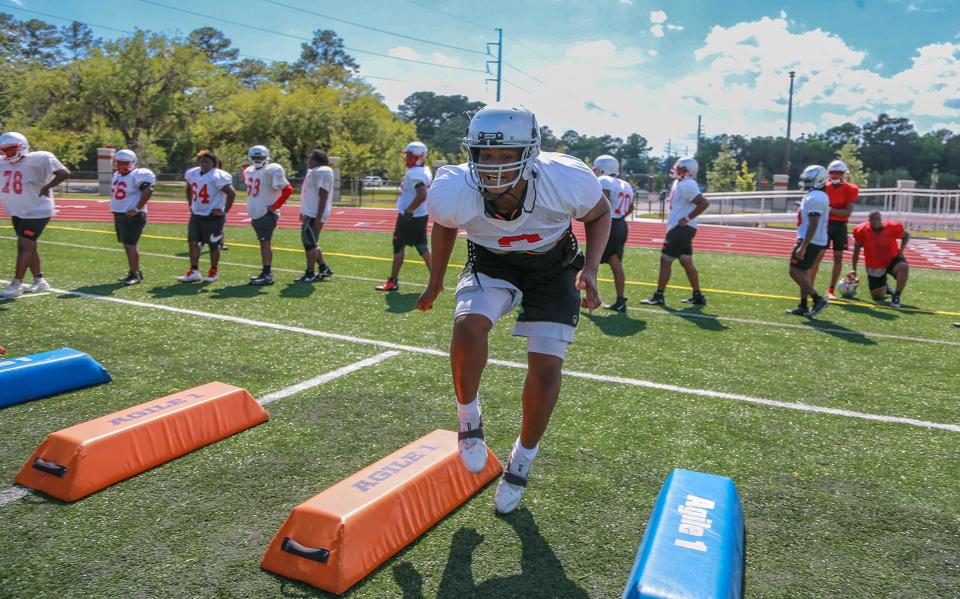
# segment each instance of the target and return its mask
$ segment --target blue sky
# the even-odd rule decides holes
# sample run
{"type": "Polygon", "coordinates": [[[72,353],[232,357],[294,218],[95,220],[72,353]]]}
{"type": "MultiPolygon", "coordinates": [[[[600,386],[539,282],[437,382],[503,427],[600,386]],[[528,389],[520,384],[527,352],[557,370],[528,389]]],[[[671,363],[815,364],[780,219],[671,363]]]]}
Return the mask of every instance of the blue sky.
{"type": "MultiPolygon", "coordinates": [[[[141,28],[174,33],[209,25],[223,30],[244,55],[294,61],[301,41],[318,28],[335,29],[392,110],[413,91],[428,90],[493,102],[495,86],[484,82],[485,43],[496,41],[495,26],[504,30],[503,101],[527,105],[558,134],[572,128],[582,133],[624,136],[636,132],[646,136],[660,153],[668,139],[681,149],[694,143],[697,115],[703,115],[705,134],[783,135],[786,125],[787,70],[796,70],[793,134],[821,131],[846,121],[863,123],[881,112],[910,117],[922,132],[942,126],[960,132],[960,0],[706,1],[594,0],[590,1],[528,0],[409,0],[333,2],[282,0],[283,6],[264,0],[233,0],[228,3],[179,0],[0,0],[0,8],[22,18],[46,18],[16,9],[32,10],[118,29],[141,28]],[[415,41],[338,22],[328,16],[437,43],[415,41]],[[446,68],[392,59],[387,56],[455,67],[446,68]],[[236,24],[182,12],[186,10],[232,21],[236,24]],[[249,29],[239,23],[276,31],[281,35],[249,29]]],[[[99,36],[111,38],[122,34],[94,27],[99,36]]]]}

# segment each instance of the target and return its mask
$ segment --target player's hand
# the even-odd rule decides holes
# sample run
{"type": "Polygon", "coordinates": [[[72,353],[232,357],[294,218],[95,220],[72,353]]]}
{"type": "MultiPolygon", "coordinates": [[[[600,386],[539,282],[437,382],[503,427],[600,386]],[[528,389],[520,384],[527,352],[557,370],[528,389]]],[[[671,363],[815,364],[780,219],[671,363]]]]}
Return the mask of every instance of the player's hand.
{"type": "Polygon", "coordinates": [[[137,216],[140,212],[139,210],[135,209],[131,209],[126,212],[126,216],[130,217],[131,218],[137,216]]]}
{"type": "Polygon", "coordinates": [[[412,213],[408,211],[404,211],[401,215],[404,220],[408,221],[412,220],[413,216],[413,214],[412,213]]]}
{"type": "Polygon", "coordinates": [[[795,247],[793,254],[795,258],[801,259],[805,254],[809,246],[801,244],[800,246],[795,247]]]}
{"type": "Polygon", "coordinates": [[[689,224],[689,220],[685,217],[680,219],[680,221],[678,221],[678,225],[682,227],[685,227],[689,224]]]}
{"type": "Polygon", "coordinates": [[[275,213],[277,210],[277,208],[271,205],[267,209],[268,213],[275,213]]]}
{"type": "Polygon", "coordinates": [[[426,288],[421,294],[418,300],[416,308],[422,312],[426,312],[432,309],[435,300],[443,290],[443,285],[435,285],[431,283],[426,288]]]}
{"type": "Polygon", "coordinates": [[[49,197],[50,193],[50,188],[46,187],[44,187],[39,190],[39,195],[43,197],[49,197]]]}
{"type": "Polygon", "coordinates": [[[576,286],[578,290],[585,291],[586,295],[581,300],[581,307],[587,308],[590,313],[601,305],[601,303],[597,287],[596,276],[596,270],[585,268],[578,273],[576,281],[576,286]]]}
{"type": "Polygon", "coordinates": [[[210,213],[211,216],[223,216],[223,211],[220,209],[212,209],[210,213]]]}

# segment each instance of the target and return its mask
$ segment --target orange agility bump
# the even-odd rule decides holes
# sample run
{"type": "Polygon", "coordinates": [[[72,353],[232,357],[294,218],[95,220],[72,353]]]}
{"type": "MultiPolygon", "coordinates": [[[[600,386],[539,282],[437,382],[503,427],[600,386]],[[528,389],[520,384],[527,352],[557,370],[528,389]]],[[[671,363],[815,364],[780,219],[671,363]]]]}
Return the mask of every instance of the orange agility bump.
{"type": "Polygon", "coordinates": [[[261,563],[262,568],[334,593],[343,593],[394,554],[415,539],[500,474],[502,465],[488,448],[486,468],[476,475],[465,470],[458,453],[456,432],[435,430],[295,507],[274,538],[261,563]]]}
{"type": "Polygon", "coordinates": [[[268,414],[245,389],[218,382],[212,382],[67,428],[48,435],[16,476],[15,481],[23,486],[40,491],[64,501],[74,501],[127,478],[268,420],[268,414]]]}

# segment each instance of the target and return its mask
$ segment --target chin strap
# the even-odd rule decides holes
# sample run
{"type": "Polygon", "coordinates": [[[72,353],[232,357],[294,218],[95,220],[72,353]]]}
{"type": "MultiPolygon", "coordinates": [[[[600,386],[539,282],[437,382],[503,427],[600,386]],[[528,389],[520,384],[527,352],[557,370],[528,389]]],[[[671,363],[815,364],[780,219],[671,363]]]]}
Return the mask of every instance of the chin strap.
{"type": "MultiPolygon", "coordinates": [[[[524,207],[523,198],[518,197],[512,193],[515,188],[511,188],[503,192],[495,193],[480,191],[484,204],[485,211],[488,216],[495,219],[509,221],[514,220],[521,215],[524,207]],[[518,206],[510,214],[505,216],[496,210],[496,201],[508,195],[518,201],[518,206]]],[[[526,196],[526,189],[523,195],[526,196]]]]}

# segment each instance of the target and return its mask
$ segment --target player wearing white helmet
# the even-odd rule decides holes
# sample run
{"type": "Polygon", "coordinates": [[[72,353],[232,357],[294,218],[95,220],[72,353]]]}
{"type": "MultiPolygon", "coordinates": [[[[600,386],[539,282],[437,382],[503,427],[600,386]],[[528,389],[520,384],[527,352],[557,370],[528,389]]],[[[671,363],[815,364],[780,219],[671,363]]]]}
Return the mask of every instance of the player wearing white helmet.
{"type": "Polygon", "coordinates": [[[23,293],[43,291],[51,287],[42,274],[37,240],[54,213],[53,188],[69,177],[70,172],[52,153],[43,151],[31,152],[28,141],[21,133],[7,132],[0,136],[0,155],[4,161],[0,165],[0,195],[5,211],[11,218],[17,237],[17,253],[14,278],[0,295],[6,298],[17,297],[23,293]],[[23,279],[29,267],[34,279],[32,284],[24,288],[23,279]]]}
{"type": "Polygon", "coordinates": [[[697,231],[697,217],[709,207],[709,202],[702,194],[696,180],[698,169],[698,162],[693,157],[684,157],[677,160],[671,170],[671,175],[674,179],[668,198],[670,209],[668,217],[666,237],[662,246],[658,281],[656,290],[651,297],[641,302],[650,305],[665,305],[664,292],[671,277],[673,261],[678,259],[685,272],[692,289],[691,297],[681,302],[699,306],[706,306],[706,299],[700,288],[699,275],[693,261],[693,248],[692,243],[697,231]]]}
{"type": "MultiPolygon", "coordinates": [[[[847,225],[855,203],[859,195],[859,187],[846,181],[845,178],[849,170],[846,164],[840,160],[835,160],[827,166],[829,184],[824,188],[830,203],[830,212],[828,224],[828,248],[832,246],[833,250],[833,268],[827,294],[828,300],[836,299],[835,287],[842,271],[843,254],[848,245],[848,232],[847,225]]],[[[818,261],[811,269],[809,274],[811,283],[815,283],[820,262],[818,261]]]]}
{"type": "Polygon", "coordinates": [[[426,145],[417,140],[408,144],[403,154],[406,168],[397,199],[396,206],[398,213],[393,238],[393,258],[391,274],[387,281],[374,289],[381,291],[395,291],[399,289],[398,275],[404,261],[406,246],[414,246],[423,260],[429,272],[431,265],[431,256],[427,243],[427,223],[428,219],[427,192],[432,182],[432,172],[426,164],[428,150],[426,145]]]}
{"type": "Polygon", "coordinates": [[[307,160],[308,169],[302,184],[300,205],[301,239],[306,255],[307,266],[305,273],[294,282],[314,282],[321,281],[334,274],[324,260],[319,244],[319,236],[324,224],[330,216],[334,183],[334,172],[330,166],[327,154],[324,150],[318,148],[311,151],[307,160]]]}
{"type": "Polygon", "coordinates": [[[820,260],[827,244],[827,218],[830,209],[829,200],[824,190],[827,183],[827,170],[821,165],[809,165],[800,175],[800,187],[807,192],[801,203],[798,213],[798,223],[796,232],[797,242],[791,254],[789,273],[800,289],[800,302],[797,308],[786,312],[796,315],[815,316],[828,306],[828,300],[817,293],[809,276],[810,269],[820,260]],[[808,308],[808,298],[813,298],[813,306],[808,308]]]}
{"type": "Polygon", "coordinates": [[[279,208],[287,201],[294,189],[287,179],[283,167],[278,164],[269,162],[269,151],[265,146],[255,145],[248,150],[248,159],[251,164],[243,169],[243,177],[247,192],[247,211],[260,246],[262,263],[262,268],[259,274],[251,277],[250,285],[273,285],[272,266],[272,251],[271,240],[279,218],[279,208]]]}
{"type": "Polygon", "coordinates": [[[468,263],[456,287],[453,335],[450,352],[459,424],[459,452],[465,467],[474,473],[483,470],[487,457],[478,394],[480,379],[487,361],[489,332],[497,321],[518,306],[522,308],[512,334],[527,337],[528,370],[522,393],[522,427],[494,496],[498,512],[513,512],[522,497],[532,463],[559,395],[562,363],[579,319],[581,306],[592,310],[600,305],[596,282],[598,266],[610,231],[610,208],[592,171],[579,159],[562,154],[540,151],[540,131],[534,114],[525,108],[491,104],[473,115],[463,144],[468,154],[468,163],[440,168],[430,190],[428,205],[434,222],[431,239],[435,258],[428,286],[418,300],[417,309],[428,311],[443,288],[444,275],[460,228],[467,233],[468,263]],[[572,231],[572,218],[585,222],[587,253],[585,258],[572,231]]]}
{"type": "Polygon", "coordinates": [[[226,216],[233,204],[235,195],[230,174],[218,167],[221,163],[218,157],[210,150],[202,150],[197,155],[199,165],[185,172],[186,188],[186,197],[191,213],[188,229],[188,238],[190,261],[190,269],[183,275],[176,277],[180,281],[186,283],[198,281],[213,282],[218,279],[218,268],[226,216]],[[209,245],[211,266],[206,277],[202,276],[199,270],[200,244],[209,245]]]}
{"type": "Polygon", "coordinates": [[[137,167],[137,155],[130,149],[121,149],[114,156],[115,170],[112,177],[110,209],[114,217],[115,230],[118,242],[123,244],[128,262],[128,274],[118,280],[125,285],[133,285],[142,282],[143,276],[140,266],[138,242],[147,221],[147,203],[152,195],[157,176],[150,169],[137,167]]]}
{"type": "Polygon", "coordinates": [[[620,170],[619,160],[610,155],[600,155],[593,161],[593,169],[599,180],[603,194],[610,203],[611,217],[611,231],[600,262],[609,264],[613,276],[617,298],[615,302],[604,307],[621,313],[626,311],[625,282],[625,275],[622,262],[625,245],[628,233],[628,226],[624,217],[632,211],[633,191],[629,183],[619,178],[620,170]]]}

